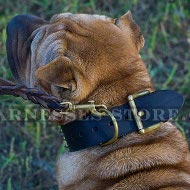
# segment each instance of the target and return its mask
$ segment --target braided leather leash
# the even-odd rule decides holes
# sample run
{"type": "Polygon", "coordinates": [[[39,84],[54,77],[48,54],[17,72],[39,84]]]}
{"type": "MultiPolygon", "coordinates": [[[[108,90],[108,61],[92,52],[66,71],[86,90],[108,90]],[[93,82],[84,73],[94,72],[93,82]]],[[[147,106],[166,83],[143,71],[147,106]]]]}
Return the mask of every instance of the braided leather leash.
{"type": "Polygon", "coordinates": [[[43,91],[36,88],[29,88],[22,84],[16,84],[10,81],[6,80],[0,78],[0,95],[12,95],[16,97],[21,97],[25,100],[29,100],[33,102],[35,104],[41,105],[43,107],[47,109],[51,109],[56,111],[59,112],[63,111],[69,108],[67,104],[60,104],[61,102],[54,96],[50,95],[47,93],[43,91]]]}

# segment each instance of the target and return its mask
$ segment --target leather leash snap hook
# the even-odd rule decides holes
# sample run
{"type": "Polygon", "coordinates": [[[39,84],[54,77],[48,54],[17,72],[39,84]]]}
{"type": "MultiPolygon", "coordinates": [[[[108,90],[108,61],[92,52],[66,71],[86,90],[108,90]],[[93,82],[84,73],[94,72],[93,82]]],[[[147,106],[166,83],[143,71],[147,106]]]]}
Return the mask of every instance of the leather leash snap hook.
{"type": "Polygon", "coordinates": [[[96,105],[94,101],[89,101],[88,100],[89,104],[79,104],[77,105],[76,103],[76,105],[70,102],[63,102],[59,103],[62,105],[67,105],[68,107],[69,108],[65,111],[61,111],[60,113],[66,115],[64,114],[69,114],[69,112],[75,112],[77,110],[83,110],[90,111],[93,115],[98,116],[100,117],[105,115],[106,114],[102,112],[102,113],[97,110],[101,108],[107,109],[106,105],[102,104],[98,105],[96,105]]]}

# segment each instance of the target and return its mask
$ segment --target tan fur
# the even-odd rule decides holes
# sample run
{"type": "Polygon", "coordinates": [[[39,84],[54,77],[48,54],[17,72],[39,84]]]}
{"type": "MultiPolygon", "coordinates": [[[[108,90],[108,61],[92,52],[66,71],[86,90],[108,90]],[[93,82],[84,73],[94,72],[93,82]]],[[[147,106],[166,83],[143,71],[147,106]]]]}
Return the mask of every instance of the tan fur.
{"type": "MultiPolygon", "coordinates": [[[[33,33],[34,38],[31,45],[30,65],[34,65],[28,70],[26,70],[26,76],[29,76],[26,82],[29,86],[40,85],[47,91],[58,97],[63,101],[68,100],[77,103],[84,103],[89,100],[93,100],[97,103],[105,104],[109,107],[120,105],[126,102],[127,96],[142,90],[148,89],[154,91],[151,81],[145,66],[139,55],[139,50],[144,46],[144,39],[139,28],[132,19],[130,11],[119,19],[113,19],[103,16],[96,15],[72,14],[68,13],[64,14],[56,15],[52,18],[49,24],[45,24],[37,29],[33,33]]],[[[187,143],[180,133],[170,122],[162,123],[162,127],[158,130],[144,135],[133,133],[125,137],[121,138],[114,144],[104,147],[99,146],[75,152],[69,152],[60,157],[57,163],[57,179],[60,190],[101,190],[105,189],[112,190],[122,189],[143,190],[153,189],[168,190],[175,190],[190,189],[190,156],[187,143]]],[[[67,123],[71,121],[66,118],[62,118],[62,123],[67,123]]]]}
{"type": "Polygon", "coordinates": [[[160,130],[148,134],[144,136],[134,133],[120,139],[115,144],[102,148],[103,147],[98,147],[85,150],[79,152],[67,153],[60,158],[57,163],[57,175],[60,189],[75,189],[79,190],[86,189],[133,189],[137,190],[152,189],[157,189],[165,187],[175,187],[176,190],[180,187],[185,187],[182,189],[188,189],[190,186],[190,157],[187,144],[178,130],[168,122],[162,125],[160,130]],[[65,170],[67,164],[71,167],[67,162],[72,162],[76,166],[80,165],[80,169],[72,172],[77,172],[74,179],[64,181],[64,176],[68,175],[67,170],[65,170]],[[75,160],[72,158],[78,158],[75,160]]]}

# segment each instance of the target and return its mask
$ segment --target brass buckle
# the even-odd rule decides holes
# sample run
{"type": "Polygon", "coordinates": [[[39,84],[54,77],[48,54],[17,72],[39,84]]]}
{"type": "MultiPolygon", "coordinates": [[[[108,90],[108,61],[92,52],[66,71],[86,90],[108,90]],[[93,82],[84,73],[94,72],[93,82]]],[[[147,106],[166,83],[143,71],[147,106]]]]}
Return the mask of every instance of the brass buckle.
{"type": "Polygon", "coordinates": [[[146,129],[144,129],[141,119],[141,118],[144,114],[144,110],[138,111],[135,103],[135,99],[142,96],[149,94],[150,94],[150,91],[143,91],[136,94],[132,95],[130,95],[128,97],[128,101],[134,117],[138,130],[140,134],[144,134],[148,132],[150,132],[160,127],[161,123],[156,124],[151,126],[146,129]]]}
{"type": "Polygon", "coordinates": [[[62,112],[59,113],[64,114],[68,114],[69,112],[73,112],[77,110],[86,110],[91,112],[91,114],[100,117],[105,116],[109,116],[111,118],[114,128],[114,134],[113,138],[108,141],[99,145],[104,146],[114,143],[118,138],[118,132],[119,134],[118,124],[116,119],[112,113],[107,109],[106,105],[102,104],[100,105],[96,105],[94,101],[89,101],[89,104],[87,104],[75,105],[70,102],[62,102],[61,105],[65,105],[66,104],[68,105],[68,109],[66,111],[62,112]]]}

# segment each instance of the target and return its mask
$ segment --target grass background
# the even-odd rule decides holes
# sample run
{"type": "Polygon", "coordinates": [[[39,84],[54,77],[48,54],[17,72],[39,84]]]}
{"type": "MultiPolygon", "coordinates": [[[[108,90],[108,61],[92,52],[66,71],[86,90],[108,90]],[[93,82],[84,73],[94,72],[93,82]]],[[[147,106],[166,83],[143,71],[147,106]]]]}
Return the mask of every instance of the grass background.
{"type": "MultiPolygon", "coordinates": [[[[175,124],[190,141],[189,109],[190,103],[190,53],[189,49],[190,39],[190,0],[165,0],[161,1],[155,0],[98,0],[56,0],[52,1],[44,0],[5,0],[0,0],[0,77],[7,79],[13,79],[8,66],[5,47],[6,35],[5,29],[7,24],[13,16],[23,13],[31,13],[49,19],[53,14],[62,12],[102,14],[113,17],[118,17],[125,13],[127,10],[131,10],[134,18],[141,28],[147,43],[141,52],[142,58],[146,64],[155,85],[158,89],[174,89],[182,93],[186,99],[185,105],[175,123],[175,124]]],[[[58,126],[46,122],[38,121],[24,121],[20,122],[8,121],[3,121],[0,114],[0,190],[21,190],[25,189],[30,190],[46,189],[51,190],[57,189],[55,174],[55,163],[57,156],[65,151],[61,138],[59,134],[58,126]]],[[[19,109],[22,113],[25,108],[34,109],[30,102],[24,102],[22,99],[9,96],[4,96],[0,98],[0,107],[2,112],[8,113],[9,109],[19,109]]]]}

